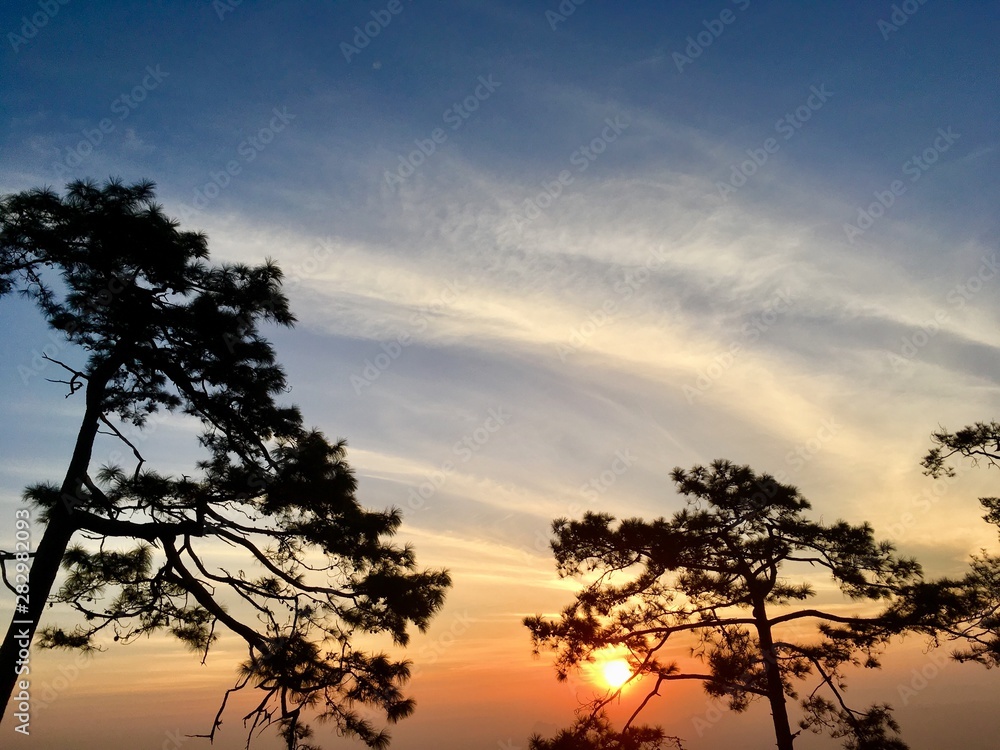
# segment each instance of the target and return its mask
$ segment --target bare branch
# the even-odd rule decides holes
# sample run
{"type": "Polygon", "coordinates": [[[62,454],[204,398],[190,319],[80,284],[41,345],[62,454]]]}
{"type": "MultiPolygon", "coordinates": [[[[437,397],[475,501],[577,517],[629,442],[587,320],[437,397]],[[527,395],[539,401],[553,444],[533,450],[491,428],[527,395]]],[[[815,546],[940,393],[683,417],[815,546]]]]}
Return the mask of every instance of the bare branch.
{"type": "Polygon", "coordinates": [[[137,480],[139,476],[141,468],[145,461],[135,445],[126,438],[123,433],[108,420],[104,414],[100,414],[100,419],[112,432],[112,434],[116,436],[123,442],[132,449],[134,455],[138,462],[133,473],[133,481],[137,480]]]}
{"type": "Polygon", "coordinates": [[[62,367],[74,376],[68,381],[60,380],[46,379],[48,382],[68,384],[70,389],[66,396],[68,398],[84,387],[81,380],[89,380],[86,374],[73,368],[61,361],[55,359],[43,352],[42,358],[52,362],[62,367]]]}

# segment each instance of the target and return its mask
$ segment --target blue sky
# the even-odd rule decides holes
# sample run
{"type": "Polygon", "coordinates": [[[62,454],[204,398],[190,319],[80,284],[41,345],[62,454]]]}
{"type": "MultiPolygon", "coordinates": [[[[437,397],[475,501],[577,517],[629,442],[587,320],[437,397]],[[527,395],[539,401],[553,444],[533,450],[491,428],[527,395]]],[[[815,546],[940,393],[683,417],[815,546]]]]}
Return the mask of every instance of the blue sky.
{"type": "MultiPolygon", "coordinates": [[[[414,647],[436,657],[414,684],[418,714],[396,730],[399,748],[416,747],[448,726],[453,747],[489,747],[571,719],[572,700],[538,717],[531,708],[557,687],[547,662],[531,660],[521,615],[560,609],[573,587],[556,579],[544,545],[549,519],[590,509],[652,517],[681,507],[667,479],[670,468],[723,456],[795,482],[825,518],[866,519],[936,572],[956,572],[971,552],[997,541],[979,518],[976,496],[991,493],[988,472],[968,472],[939,490],[918,469],[932,430],[996,416],[1000,357],[997,240],[997,7],[993,2],[803,3],[738,0],[705,4],[556,2],[92,2],[10,3],[2,8],[0,193],[83,178],[154,179],[166,211],[209,235],[214,258],[255,262],[272,256],[286,269],[297,328],[272,334],[308,421],[348,441],[365,503],[406,509],[405,532],[426,564],[451,566],[457,584],[438,626],[414,647]],[[439,653],[432,648],[465,614],[475,622],[439,653]],[[455,728],[446,717],[458,695],[475,719],[455,728]],[[494,664],[493,691],[471,666],[494,664]],[[425,483],[435,486],[423,503],[411,500],[425,483]]],[[[61,474],[77,407],[32,367],[49,336],[26,305],[4,299],[1,341],[4,434],[3,507],[14,508],[24,483],[61,474]]],[[[979,695],[997,695],[997,683],[967,667],[953,667],[900,713],[922,729],[906,736],[917,750],[940,747],[948,705],[957,685],[983,680],[979,695]]],[[[182,472],[199,457],[186,424],[170,419],[148,441],[151,465],[182,472]]],[[[98,689],[101,664],[47,731],[56,742],[98,689]]],[[[984,718],[966,721],[962,746],[986,749],[984,718]]],[[[689,716],[662,708],[651,717],[690,734],[689,716]]],[[[890,697],[914,662],[903,659],[886,678],[890,697]]],[[[213,701],[230,679],[224,665],[203,694],[213,701]]],[[[704,747],[727,747],[722,728],[701,738],[704,747]]],[[[144,731],[162,733],[177,727],[165,716],[144,731]]],[[[94,747],[111,736],[94,727],[85,739],[94,747]]],[[[149,647],[163,659],[179,650],[166,642],[149,647]]]]}

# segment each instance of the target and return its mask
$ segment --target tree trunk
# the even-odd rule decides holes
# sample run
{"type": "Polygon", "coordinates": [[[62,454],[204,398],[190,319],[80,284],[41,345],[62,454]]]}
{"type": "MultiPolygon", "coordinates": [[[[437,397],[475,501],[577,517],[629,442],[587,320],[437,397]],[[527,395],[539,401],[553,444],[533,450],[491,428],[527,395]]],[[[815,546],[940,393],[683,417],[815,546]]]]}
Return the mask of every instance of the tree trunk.
{"type": "Polygon", "coordinates": [[[27,613],[15,613],[4,640],[0,647],[0,701],[0,721],[20,680],[31,681],[30,672],[18,674],[24,667],[17,664],[24,654],[24,648],[29,648],[74,529],[70,521],[69,512],[60,505],[53,509],[53,517],[49,522],[35,550],[35,555],[30,571],[27,613]]]}
{"type": "Polygon", "coordinates": [[[770,626],[767,619],[763,602],[755,602],[753,610],[760,647],[764,662],[767,695],[770,707],[778,750],[793,750],[794,737],[790,728],[783,686],[770,626]]]}
{"type": "Polygon", "coordinates": [[[24,649],[29,649],[70,540],[76,529],[72,514],[88,470],[101,416],[107,378],[100,378],[101,370],[107,370],[107,366],[97,368],[98,372],[91,376],[86,391],[86,411],[78,435],[71,460],[60,490],[60,498],[51,509],[45,530],[37,546],[30,570],[27,612],[15,613],[4,640],[0,647],[0,687],[0,719],[1,721],[15,689],[21,680],[30,680],[30,672],[20,675],[18,662],[24,649]]]}

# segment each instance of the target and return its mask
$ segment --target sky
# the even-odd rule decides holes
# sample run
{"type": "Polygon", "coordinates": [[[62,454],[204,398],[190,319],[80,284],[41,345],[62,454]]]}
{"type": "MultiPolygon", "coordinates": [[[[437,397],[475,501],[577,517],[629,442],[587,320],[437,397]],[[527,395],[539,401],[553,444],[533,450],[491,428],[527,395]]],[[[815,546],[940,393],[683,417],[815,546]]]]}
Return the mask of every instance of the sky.
{"type": "MultiPolygon", "coordinates": [[[[558,579],[547,543],[551,519],[594,510],[653,519],[684,507],[669,479],[670,468],[727,458],[797,485],[821,518],[865,521],[936,575],[959,573],[971,553],[998,545],[975,499],[995,492],[995,473],[963,468],[954,480],[930,480],[918,465],[934,430],[994,418],[1000,401],[998,206],[997,5],[989,2],[639,2],[482,0],[335,2],[10,0],[0,8],[0,194],[87,178],[153,179],[165,210],[187,228],[206,232],[215,261],[279,262],[298,326],[269,332],[308,423],[347,441],[363,505],[404,509],[400,540],[414,543],[421,565],[450,568],[455,585],[428,633],[413,639],[415,715],[392,728],[394,748],[513,750],[572,721],[574,706],[596,688],[588,673],[557,684],[549,655],[533,658],[523,616],[558,611],[571,600],[577,583],[558,579]]],[[[243,653],[225,637],[206,666],[166,637],[110,649],[92,659],[35,651],[38,708],[26,747],[106,748],[127,737],[134,747],[194,748],[207,727],[243,653]]],[[[61,477],[82,406],[52,383],[41,353],[70,355],[25,302],[5,297],[0,308],[0,417],[3,421],[0,514],[12,520],[25,484],[61,477]]],[[[1000,727],[998,674],[948,662],[913,639],[892,646],[882,670],[849,676],[857,703],[891,702],[913,750],[992,748],[1000,727]]],[[[654,700],[644,716],[698,748],[771,747],[766,705],[731,717],[691,684],[654,700]]],[[[151,467],[182,473],[200,458],[190,424],[166,418],[138,437],[151,467]]],[[[235,710],[216,745],[242,748],[245,737],[235,710]]],[[[329,748],[358,746],[317,728],[329,748]]],[[[834,747],[829,739],[808,736],[802,748],[834,747]]],[[[4,520],[0,549],[13,537],[4,520]]]]}

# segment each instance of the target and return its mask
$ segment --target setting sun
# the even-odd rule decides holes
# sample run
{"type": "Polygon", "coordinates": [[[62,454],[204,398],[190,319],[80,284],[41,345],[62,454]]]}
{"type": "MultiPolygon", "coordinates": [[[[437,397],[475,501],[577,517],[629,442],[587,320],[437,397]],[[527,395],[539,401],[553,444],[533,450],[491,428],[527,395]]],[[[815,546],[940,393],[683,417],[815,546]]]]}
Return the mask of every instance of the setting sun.
{"type": "Polygon", "coordinates": [[[633,675],[632,669],[626,660],[622,659],[617,659],[607,662],[602,669],[602,674],[605,681],[611,688],[617,689],[627,682],[633,675]]]}

